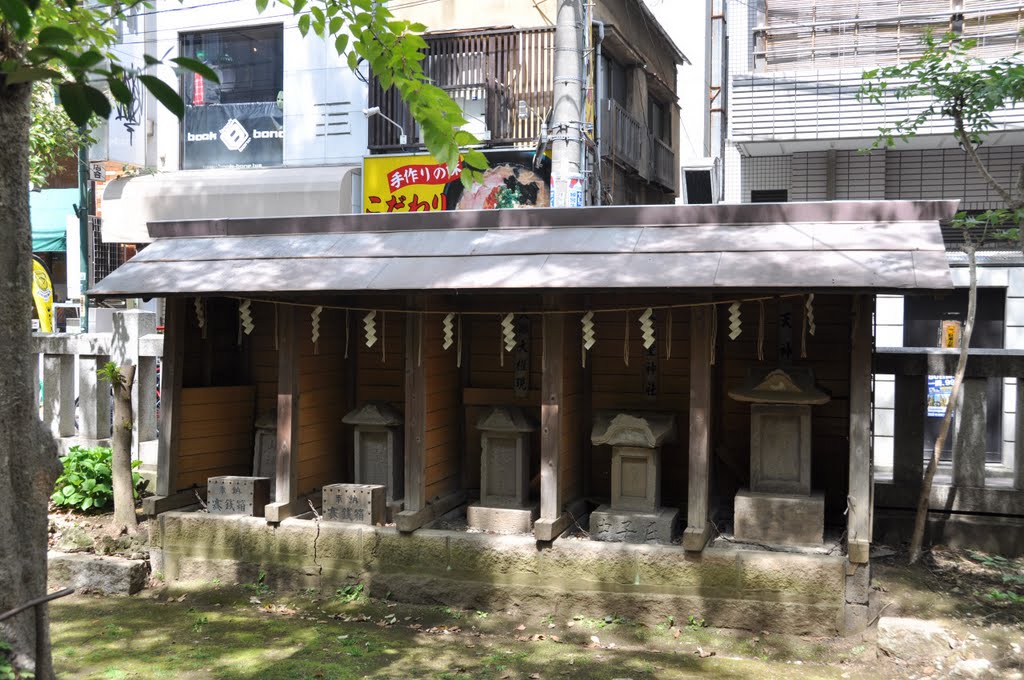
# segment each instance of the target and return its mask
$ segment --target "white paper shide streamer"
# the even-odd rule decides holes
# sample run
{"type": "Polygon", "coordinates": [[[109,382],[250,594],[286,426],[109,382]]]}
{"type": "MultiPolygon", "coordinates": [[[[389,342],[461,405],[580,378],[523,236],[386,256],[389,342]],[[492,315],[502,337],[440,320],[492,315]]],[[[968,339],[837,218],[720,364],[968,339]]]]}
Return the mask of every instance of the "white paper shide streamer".
{"type": "Polygon", "coordinates": [[[516,337],[514,325],[514,316],[512,313],[508,313],[502,320],[501,325],[503,333],[504,346],[505,352],[510,352],[516,347],[516,337]]]}
{"type": "Polygon", "coordinates": [[[311,339],[314,346],[314,351],[318,354],[318,341],[320,334],[320,318],[323,308],[322,306],[316,306],[311,313],[311,339]]]}
{"type": "Polygon", "coordinates": [[[363,321],[366,339],[365,343],[368,348],[373,346],[377,343],[376,322],[375,320],[377,312],[375,310],[369,312],[364,316],[363,321]]]}
{"type": "Polygon", "coordinates": [[[198,327],[201,332],[201,336],[204,340],[207,337],[205,303],[202,298],[196,297],[194,300],[194,307],[196,315],[198,327]]]}
{"type": "Polygon", "coordinates": [[[807,328],[810,335],[814,336],[816,330],[813,306],[814,294],[812,293],[807,296],[805,303],[805,313],[807,324],[807,328]]]}
{"type": "Polygon", "coordinates": [[[742,334],[741,321],[741,306],[739,302],[733,302],[729,307],[729,340],[735,340],[742,334]]]}
{"type": "Polygon", "coordinates": [[[251,300],[245,298],[239,305],[239,316],[243,331],[246,335],[250,335],[254,329],[254,324],[251,311],[251,300]]]}
{"type": "Polygon", "coordinates": [[[643,341],[643,345],[644,349],[649,349],[655,342],[655,336],[654,325],[652,320],[653,314],[652,308],[647,308],[639,318],[643,341]]]}
{"type": "Polygon", "coordinates": [[[593,347],[596,342],[593,319],[594,315],[592,311],[588,311],[581,317],[582,337],[582,366],[586,366],[586,353],[593,347]]]}
{"type": "Polygon", "coordinates": [[[454,341],[454,329],[453,322],[455,317],[455,313],[448,313],[444,318],[442,323],[443,329],[443,349],[448,350],[452,345],[454,341]]]}

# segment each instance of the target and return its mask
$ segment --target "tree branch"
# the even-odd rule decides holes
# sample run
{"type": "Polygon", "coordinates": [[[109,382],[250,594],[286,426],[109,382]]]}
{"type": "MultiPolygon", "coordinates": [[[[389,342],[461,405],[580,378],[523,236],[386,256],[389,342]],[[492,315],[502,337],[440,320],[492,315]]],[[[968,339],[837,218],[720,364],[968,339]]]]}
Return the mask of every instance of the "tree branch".
{"type": "Polygon", "coordinates": [[[1009,208],[1014,209],[1020,205],[1015,202],[1011,193],[991,175],[978,155],[973,142],[965,130],[962,114],[957,109],[950,112],[954,122],[954,133],[964,150],[970,158],[985,181],[997,192],[1009,208]]]}

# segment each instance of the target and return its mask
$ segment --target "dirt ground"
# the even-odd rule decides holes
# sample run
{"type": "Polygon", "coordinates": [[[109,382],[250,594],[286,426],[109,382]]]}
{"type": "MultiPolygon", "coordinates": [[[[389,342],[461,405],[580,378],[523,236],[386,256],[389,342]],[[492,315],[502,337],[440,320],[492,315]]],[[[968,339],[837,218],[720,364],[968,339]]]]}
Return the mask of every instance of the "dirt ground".
{"type": "MultiPolygon", "coordinates": [[[[720,629],[687,613],[650,627],[607,612],[599,618],[554,613],[536,620],[519,620],[509,613],[417,606],[366,598],[359,583],[326,592],[275,593],[260,581],[247,584],[206,583],[166,584],[156,581],[140,596],[128,599],[73,596],[52,605],[55,657],[62,677],[150,678],[278,678],[413,677],[446,678],[671,678],[682,677],[913,678],[980,677],[1024,679],[1024,560],[938,546],[911,568],[901,550],[877,547],[873,555],[873,581],[882,617],[907,617],[935,622],[942,627],[949,647],[914,650],[893,655],[878,651],[875,624],[862,636],[842,639],[720,629]]],[[[109,537],[109,516],[51,513],[51,547],[147,557],[144,523],[138,537],[109,537]]]]}

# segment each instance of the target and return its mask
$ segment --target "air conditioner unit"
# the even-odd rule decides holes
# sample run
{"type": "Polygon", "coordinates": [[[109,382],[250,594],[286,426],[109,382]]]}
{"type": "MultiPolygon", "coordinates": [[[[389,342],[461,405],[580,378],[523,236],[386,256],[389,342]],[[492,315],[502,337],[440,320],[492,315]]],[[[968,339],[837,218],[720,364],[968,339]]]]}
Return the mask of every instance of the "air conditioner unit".
{"type": "Polygon", "coordinates": [[[711,204],[720,202],[722,197],[722,166],[719,158],[706,157],[691,160],[683,163],[681,169],[682,200],[684,204],[711,204]]]}

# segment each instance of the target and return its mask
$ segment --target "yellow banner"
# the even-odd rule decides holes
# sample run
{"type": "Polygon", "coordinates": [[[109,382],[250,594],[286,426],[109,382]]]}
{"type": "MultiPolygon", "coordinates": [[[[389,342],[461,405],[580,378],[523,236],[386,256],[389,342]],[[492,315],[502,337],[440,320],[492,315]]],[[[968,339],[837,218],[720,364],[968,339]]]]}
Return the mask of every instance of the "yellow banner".
{"type": "Polygon", "coordinates": [[[539,158],[539,168],[535,165],[533,151],[485,151],[490,166],[484,173],[481,183],[475,184],[467,190],[463,187],[458,168],[451,172],[429,154],[365,157],[363,177],[363,211],[368,213],[412,212],[549,206],[550,159],[546,156],[539,158]]]}
{"type": "Polygon", "coordinates": [[[40,325],[40,331],[49,333],[53,331],[53,291],[50,277],[44,265],[37,259],[33,258],[32,293],[35,304],[40,325]]]}

